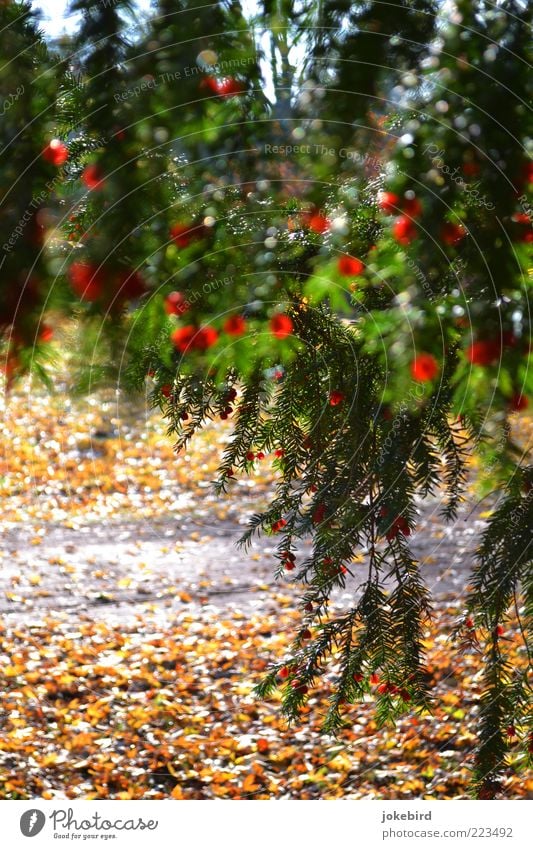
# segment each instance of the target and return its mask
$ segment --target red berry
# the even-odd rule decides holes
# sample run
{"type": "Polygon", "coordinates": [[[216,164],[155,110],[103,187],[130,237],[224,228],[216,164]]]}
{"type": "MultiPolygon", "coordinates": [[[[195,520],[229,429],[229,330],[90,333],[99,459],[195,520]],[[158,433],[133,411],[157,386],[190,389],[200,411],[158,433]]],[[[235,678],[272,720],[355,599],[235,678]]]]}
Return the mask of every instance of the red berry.
{"type": "Polygon", "coordinates": [[[386,191],[383,191],[378,194],[378,204],[382,211],[388,214],[395,214],[398,210],[400,202],[400,197],[394,193],[386,191]]]}
{"type": "Polygon", "coordinates": [[[312,520],[314,524],[320,524],[323,520],[325,516],[326,509],[324,504],[319,504],[314,508],[312,515],[312,520]]]}
{"type": "Polygon", "coordinates": [[[249,462],[254,461],[255,457],[255,456],[254,452],[250,452],[252,451],[246,453],[246,460],[251,461],[249,462]]]}
{"type": "Polygon", "coordinates": [[[515,726],[513,725],[509,725],[506,730],[506,734],[509,738],[513,738],[517,736],[517,732],[515,726]]]}
{"type": "Polygon", "coordinates": [[[103,295],[103,274],[102,270],[92,263],[80,262],[74,262],[70,267],[68,274],[70,283],[73,290],[81,300],[92,302],[97,300],[103,295]]]}
{"type": "Polygon", "coordinates": [[[291,687],[297,692],[304,695],[308,692],[308,687],[302,683],[297,679],[293,679],[291,683],[291,687]]]}
{"type": "Polygon", "coordinates": [[[329,404],[332,406],[337,406],[345,400],[345,396],[343,392],[335,390],[330,393],[329,400],[329,404]]]}
{"type": "Polygon", "coordinates": [[[276,449],[274,452],[274,454],[276,458],[280,458],[284,457],[285,452],[284,449],[276,449]]]}
{"type": "Polygon", "coordinates": [[[218,80],[212,77],[208,77],[203,81],[203,85],[205,85],[209,88],[216,94],[220,96],[231,96],[242,93],[244,90],[243,84],[233,78],[229,77],[218,80]]]}
{"type": "Polygon", "coordinates": [[[43,323],[40,328],[38,338],[40,342],[47,343],[51,342],[54,336],[54,332],[51,326],[43,323]]]}
{"type": "Polygon", "coordinates": [[[389,685],[388,683],[384,683],[380,685],[379,685],[377,689],[377,692],[381,695],[387,694],[389,691],[389,685]]]}
{"type": "Polygon", "coordinates": [[[120,270],[116,276],[117,295],[124,300],[133,300],[142,296],[146,291],[146,284],[140,273],[136,271],[120,270]]]}
{"type": "Polygon", "coordinates": [[[310,639],[312,635],[310,630],[306,628],[306,629],[303,630],[301,634],[302,639],[306,640],[310,639]]]}
{"type": "Polygon", "coordinates": [[[409,692],[405,689],[400,689],[399,694],[403,701],[406,702],[410,702],[411,700],[411,696],[409,692]]]}
{"type": "Polygon", "coordinates": [[[52,139],[44,149],[41,154],[43,158],[46,161],[55,166],[61,166],[67,161],[69,153],[68,151],[68,147],[58,139],[52,139]]]}
{"type": "Polygon", "coordinates": [[[193,346],[193,341],[195,338],[198,331],[194,325],[187,325],[183,327],[177,328],[172,332],[170,337],[173,344],[179,351],[186,352],[189,348],[193,346]]]}
{"type": "Polygon", "coordinates": [[[510,407],[511,411],[516,412],[522,411],[527,408],[529,404],[528,399],[526,396],[519,393],[515,393],[512,397],[510,401],[510,407]]]}
{"type": "Polygon", "coordinates": [[[348,255],[344,255],[339,258],[337,266],[340,273],[345,276],[356,276],[361,274],[364,270],[364,264],[357,258],[348,255]]]}
{"type": "Polygon", "coordinates": [[[282,552],[282,555],[284,559],[289,560],[294,562],[296,558],[295,559],[295,555],[291,552],[286,550],[287,551],[282,552]]]}
{"type": "Polygon", "coordinates": [[[468,617],[465,621],[465,625],[469,630],[473,630],[475,626],[474,620],[470,617],[468,617]]]}
{"type": "Polygon", "coordinates": [[[465,176],[475,176],[479,173],[480,169],[479,165],[477,163],[472,161],[464,162],[462,169],[465,176]]]}
{"type": "Polygon", "coordinates": [[[164,307],[167,314],[172,315],[180,315],[186,312],[189,308],[189,304],[186,299],[184,294],[178,291],[172,291],[166,297],[164,303],[164,307]]]}
{"type": "Polygon", "coordinates": [[[270,331],[277,339],[283,339],[292,334],[293,328],[293,323],[290,317],[284,314],[275,314],[270,321],[270,331]]]}
{"type": "Polygon", "coordinates": [[[353,676],[354,681],[358,683],[359,683],[364,680],[364,678],[363,674],[359,673],[355,673],[353,676]]]}
{"type": "Polygon", "coordinates": [[[203,237],[204,231],[203,227],[190,224],[185,224],[177,223],[172,226],[170,230],[171,237],[175,244],[180,248],[185,248],[189,246],[193,240],[203,237]]]}
{"type": "Polygon", "coordinates": [[[244,318],[240,315],[236,315],[227,319],[223,327],[224,331],[230,335],[235,336],[243,335],[246,331],[246,322],[244,318]]]}
{"type": "Polygon", "coordinates": [[[499,341],[493,340],[478,340],[471,343],[466,352],[466,357],[472,364],[479,365],[488,365],[494,362],[499,358],[501,351],[501,346],[499,341]]]}
{"type": "Polygon", "coordinates": [[[402,201],[402,208],[406,215],[415,218],[419,216],[422,212],[422,205],[418,198],[414,197],[415,198],[407,198],[402,201]]]}
{"type": "Polygon", "coordinates": [[[309,602],[304,606],[304,610],[309,613],[313,612],[313,606],[311,602],[309,602]]]}
{"type": "Polygon", "coordinates": [[[463,239],[467,234],[466,230],[463,225],[447,222],[442,226],[441,233],[441,238],[444,243],[448,245],[452,245],[457,243],[463,239]]]}
{"type": "Polygon", "coordinates": [[[369,681],[371,684],[375,684],[379,683],[379,676],[377,673],[373,672],[369,677],[369,681]]]}
{"type": "Polygon", "coordinates": [[[103,172],[97,164],[91,164],[86,167],[82,173],[81,178],[82,183],[90,190],[98,190],[104,187],[104,183],[103,172]]]}
{"type": "Polygon", "coordinates": [[[263,460],[265,456],[266,455],[262,452],[258,452],[257,455],[257,459],[259,460],[263,460]]]}
{"type": "Polygon", "coordinates": [[[504,627],[500,624],[498,624],[494,630],[495,635],[498,636],[502,636],[504,633],[504,627]]]}
{"type": "Polygon", "coordinates": [[[162,395],[167,398],[170,396],[172,388],[170,384],[165,384],[161,386],[160,390],[162,395]]]}
{"type": "Polygon", "coordinates": [[[439,366],[433,355],[426,353],[418,353],[412,363],[410,369],[412,377],[419,382],[427,382],[433,380],[439,373],[439,366]]]}
{"type": "Polygon", "coordinates": [[[218,339],[218,332],[212,326],[206,325],[198,330],[198,332],[194,341],[194,347],[199,350],[203,351],[214,345],[218,339]]]}
{"type": "Polygon", "coordinates": [[[180,419],[184,421],[188,420],[189,418],[189,416],[187,412],[183,411],[180,415],[180,419]]]}
{"type": "Polygon", "coordinates": [[[318,234],[322,234],[328,231],[330,227],[330,223],[327,217],[319,213],[316,213],[309,218],[309,229],[318,234]]]}
{"type": "Polygon", "coordinates": [[[285,679],[289,676],[289,670],[287,666],[283,666],[279,671],[278,674],[280,678],[285,679]]]}
{"type": "Polygon", "coordinates": [[[282,566],[286,569],[284,570],[290,571],[294,570],[296,564],[292,561],[286,561],[282,563],[282,566]]]}
{"type": "Polygon", "coordinates": [[[233,388],[231,388],[227,393],[225,397],[227,402],[234,402],[237,397],[237,391],[233,388]]]}
{"type": "Polygon", "coordinates": [[[415,238],[417,232],[416,227],[412,220],[405,216],[400,216],[394,223],[392,230],[393,236],[400,244],[407,245],[415,238]]]}

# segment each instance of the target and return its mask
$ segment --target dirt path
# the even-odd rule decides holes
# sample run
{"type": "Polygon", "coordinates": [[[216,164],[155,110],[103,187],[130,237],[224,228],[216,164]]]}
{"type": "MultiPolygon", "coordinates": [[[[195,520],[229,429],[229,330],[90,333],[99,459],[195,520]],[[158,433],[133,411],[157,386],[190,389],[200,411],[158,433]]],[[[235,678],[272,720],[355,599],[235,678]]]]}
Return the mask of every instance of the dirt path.
{"type": "MultiPolygon", "coordinates": [[[[215,610],[262,610],[269,613],[275,606],[273,592],[296,594],[298,588],[288,581],[274,581],[274,541],[263,536],[247,553],[237,548],[236,543],[242,531],[246,516],[240,515],[240,522],[218,520],[209,511],[203,517],[185,514],[178,519],[154,521],[115,519],[86,521],[75,528],[52,525],[35,527],[24,524],[14,525],[5,531],[3,538],[3,564],[0,573],[0,615],[12,623],[26,623],[52,611],[64,617],[127,621],[149,612],[159,617],[169,617],[185,605],[210,605],[215,610]]],[[[413,552],[419,558],[426,583],[436,597],[451,600],[462,595],[467,582],[477,538],[483,523],[468,504],[464,505],[456,522],[447,526],[440,522],[434,501],[421,506],[420,526],[412,541],[413,552]]],[[[354,564],[354,578],[349,577],[345,590],[337,593],[336,602],[349,606],[366,571],[364,564],[354,564]]]]}

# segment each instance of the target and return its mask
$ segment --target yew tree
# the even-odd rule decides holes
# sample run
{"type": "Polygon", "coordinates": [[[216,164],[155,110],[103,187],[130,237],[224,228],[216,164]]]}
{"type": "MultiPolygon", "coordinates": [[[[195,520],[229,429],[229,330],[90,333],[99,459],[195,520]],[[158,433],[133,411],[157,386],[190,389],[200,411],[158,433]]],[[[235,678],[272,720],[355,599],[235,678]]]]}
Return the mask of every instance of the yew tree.
{"type": "Polygon", "coordinates": [[[528,262],[531,258],[530,18],[523,2],[348,2],[344,0],[261,0],[256,4],[160,1],[150,18],[138,20],[133,3],[116,0],[73,0],[81,21],[77,34],[47,45],[28,3],[0,5],[2,295],[0,306],[6,388],[28,371],[53,380],[53,324],[60,315],[77,318],[79,332],[74,383],[85,391],[116,383],[131,392],[146,392],[167,420],[178,452],[204,423],[222,418],[233,427],[216,484],[221,494],[268,452],[275,456],[277,492],[266,510],[253,516],[242,545],[260,533],[272,535],[277,546],[276,575],[290,574],[302,585],[301,626],[284,663],[271,668],[258,690],[262,697],[281,687],[284,713],[293,720],[323,674],[335,671],[336,683],[323,729],[332,733],[343,726],[343,704],[374,694],[380,723],[409,711],[431,710],[432,698],[423,644],[432,601],[410,546],[422,497],[438,496],[443,517],[453,521],[464,495],[470,458],[477,455],[479,492],[492,494],[493,511],[482,536],[473,573],[465,578],[464,614],[453,637],[460,647],[484,652],[484,677],[473,787],[482,799],[497,796],[509,749],[509,726],[519,735],[524,766],[533,756],[530,678],[509,664],[506,637],[510,619],[518,620],[525,656],[532,652],[533,578],[531,547],[533,466],[525,450],[513,442],[512,417],[527,407],[532,391],[528,262]],[[356,587],[351,608],[339,612],[329,598],[349,580],[356,587]]]}

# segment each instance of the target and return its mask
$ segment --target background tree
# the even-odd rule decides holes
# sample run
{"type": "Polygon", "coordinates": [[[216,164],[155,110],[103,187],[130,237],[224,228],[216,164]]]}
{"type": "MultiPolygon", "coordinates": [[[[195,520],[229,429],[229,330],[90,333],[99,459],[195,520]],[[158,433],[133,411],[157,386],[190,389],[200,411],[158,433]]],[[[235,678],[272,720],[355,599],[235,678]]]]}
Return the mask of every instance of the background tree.
{"type": "Polygon", "coordinates": [[[283,711],[293,719],[325,668],[336,670],[336,684],[323,728],[333,732],[343,724],[342,704],[376,691],[379,721],[432,706],[422,640],[431,602],[408,542],[417,520],[417,499],[439,491],[445,516],[455,517],[472,451],[482,456],[482,491],[499,490],[499,500],[485,532],[457,638],[485,653],[485,679],[474,786],[484,799],[497,795],[511,728],[521,737],[525,764],[533,751],[529,681],[507,663],[505,633],[514,608],[529,652],[533,595],[530,541],[532,467],[512,440],[508,415],[527,406],[531,387],[528,281],[531,161],[528,157],[528,18],[521,3],[459,2],[445,11],[434,3],[264,2],[250,19],[237,4],[161,3],[145,31],[127,29],[128,2],[93,0],[72,6],[84,15],[74,54],[61,61],[49,55],[20,3],[1,8],[5,54],[16,62],[24,92],[6,113],[2,175],[4,246],[8,373],[41,365],[50,351],[41,313],[54,306],[81,319],[79,388],[89,389],[112,380],[139,391],[151,380],[151,398],[168,419],[178,452],[205,422],[219,417],[233,421],[233,436],[220,466],[221,493],[262,454],[273,450],[280,475],[276,496],[265,512],[254,516],[243,545],[258,531],[277,536],[277,573],[292,572],[304,585],[301,625],[288,658],[265,677],[259,695],[283,687],[283,711]],[[28,226],[10,248],[9,238],[51,174],[35,223],[44,229],[44,247],[31,240],[28,226]],[[341,615],[329,614],[329,598],[354,573],[361,584],[352,608],[341,615]],[[311,556],[301,559],[297,543],[310,538],[311,556]],[[365,557],[364,575],[353,559],[362,551],[365,557]]]}

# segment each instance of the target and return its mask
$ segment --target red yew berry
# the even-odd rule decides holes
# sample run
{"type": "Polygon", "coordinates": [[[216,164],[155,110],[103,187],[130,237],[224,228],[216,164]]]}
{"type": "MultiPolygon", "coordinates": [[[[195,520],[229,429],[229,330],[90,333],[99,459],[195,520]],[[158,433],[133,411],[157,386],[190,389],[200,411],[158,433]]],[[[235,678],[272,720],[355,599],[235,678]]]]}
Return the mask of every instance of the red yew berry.
{"type": "Polygon", "coordinates": [[[345,400],[345,395],[341,391],[335,390],[330,393],[329,398],[329,404],[332,406],[337,406],[345,400]]]}
{"type": "Polygon", "coordinates": [[[295,563],[292,561],[284,561],[282,564],[283,568],[288,571],[291,571],[295,569],[295,563]]]}
{"type": "Polygon", "coordinates": [[[183,411],[180,415],[180,419],[183,421],[185,421],[189,419],[189,416],[187,412],[183,411]]]}
{"type": "Polygon", "coordinates": [[[308,687],[302,683],[297,679],[293,679],[291,683],[291,687],[299,694],[305,695],[308,691],[308,687]]]}
{"type": "Polygon", "coordinates": [[[403,215],[395,220],[392,230],[393,236],[400,244],[407,245],[416,237],[417,233],[415,223],[409,218],[403,215]]]}
{"type": "Polygon", "coordinates": [[[480,167],[477,162],[469,161],[464,163],[462,169],[464,174],[469,177],[472,176],[476,176],[480,171],[480,167]]]}
{"type": "Polygon", "coordinates": [[[527,397],[519,393],[515,393],[512,397],[509,403],[510,408],[512,412],[517,412],[521,411],[525,409],[529,406],[529,402],[527,397]]]}
{"type": "Polygon", "coordinates": [[[312,515],[312,520],[314,524],[320,524],[323,520],[325,516],[326,509],[324,504],[319,504],[314,508],[312,515]]]}
{"type": "Polygon", "coordinates": [[[237,396],[237,392],[235,388],[232,388],[227,392],[225,397],[227,402],[232,402],[236,400],[237,396]]]}
{"type": "Polygon", "coordinates": [[[496,361],[499,357],[501,352],[501,346],[499,341],[493,340],[478,340],[471,343],[466,352],[466,357],[472,364],[479,365],[489,365],[496,361]]]}
{"type": "Polygon", "coordinates": [[[303,630],[301,634],[301,638],[304,640],[306,640],[310,639],[312,635],[310,630],[307,628],[303,630]]]}
{"type": "Polygon", "coordinates": [[[52,327],[44,322],[40,328],[38,338],[40,342],[47,343],[51,342],[54,336],[54,332],[52,327]]]}
{"type": "Polygon", "coordinates": [[[233,96],[242,93],[244,90],[244,85],[240,82],[233,78],[228,77],[218,80],[213,77],[207,77],[201,84],[202,88],[206,86],[216,94],[222,97],[227,96],[233,96]]]}
{"type": "Polygon", "coordinates": [[[309,613],[313,612],[313,606],[311,602],[308,602],[304,607],[304,611],[308,612],[309,613]]]}
{"type": "Polygon", "coordinates": [[[43,150],[41,155],[43,159],[53,165],[58,167],[62,165],[67,161],[69,153],[68,148],[65,144],[58,139],[52,139],[43,150]]]}
{"type": "Polygon", "coordinates": [[[277,339],[283,339],[292,334],[293,328],[293,323],[290,317],[284,314],[275,314],[270,321],[270,331],[277,339]]]}
{"type": "Polygon", "coordinates": [[[384,695],[388,693],[389,691],[389,684],[387,683],[382,683],[377,687],[377,691],[380,695],[384,695]]]}
{"type": "Polygon", "coordinates": [[[348,255],[343,255],[338,260],[337,266],[340,273],[345,276],[356,276],[361,274],[364,270],[365,266],[359,259],[348,255]]]}
{"type": "Polygon", "coordinates": [[[170,235],[175,244],[180,248],[186,248],[195,240],[201,238],[204,234],[204,228],[201,226],[190,224],[175,223],[170,230],[170,235]]]}
{"type": "Polygon", "coordinates": [[[265,458],[265,454],[261,451],[257,453],[257,458],[258,460],[262,460],[265,458]]]}
{"type": "Polygon", "coordinates": [[[506,733],[507,737],[512,738],[516,737],[517,733],[516,729],[514,725],[509,725],[506,729],[506,733]]]}
{"type": "Polygon", "coordinates": [[[249,451],[246,455],[246,460],[251,462],[255,460],[255,456],[254,452],[249,451]]]}
{"type": "Polygon", "coordinates": [[[284,457],[285,453],[284,449],[276,449],[274,452],[274,454],[276,458],[280,458],[284,457]]]}
{"type": "Polygon", "coordinates": [[[441,238],[444,243],[448,245],[454,245],[463,239],[467,234],[466,230],[463,225],[447,222],[442,226],[441,233],[441,238]]]}
{"type": "Polygon", "coordinates": [[[370,674],[369,678],[369,682],[374,685],[378,684],[380,679],[378,674],[374,672],[370,674]]]}
{"type": "Polygon", "coordinates": [[[91,164],[86,167],[82,173],[81,178],[82,183],[90,190],[99,190],[103,188],[105,182],[102,171],[98,165],[94,164],[91,164]]]}
{"type": "Polygon", "coordinates": [[[197,328],[193,325],[187,325],[183,327],[177,328],[172,332],[170,337],[173,344],[180,352],[184,353],[190,348],[197,333],[197,328]]]}
{"type": "Polygon", "coordinates": [[[365,679],[364,678],[363,674],[359,673],[354,673],[353,678],[355,682],[359,683],[363,681],[365,679]]]}
{"type": "Polygon", "coordinates": [[[215,344],[218,339],[218,333],[214,327],[207,325],[198,330],[198,332],[194,341],[194,347],[200,351],[204,351],[215,344]]]}
{"type": "Polygon", "coordinates": [[[279,670],[278,674],[280,678],[285,679],[289,676],[289,670],[287,666],[284,666],[279,670]]]}
{"type": "Polygon", "coordinates": [[[417,354],[411,365],[410,369],[413,379],[419,382],[427,382],[433,380],[439,373],[439,366],[433,355],[421,352],[417,354]]]}
{"type": "Polygon", "coordinates": [[[166,297],[164,303],[164,307],[167,314],[172,315],[180,315],[184,313],[189,309],[189,305],[183,293],[178,291],[172,291],[166,297]]]}
{"type": "Polygon", "coordinates": [[[119,298],[123,300],[133,300],[142,296],[147,290],[146,284],[142,276],[139,272],[125,269],[117,273],[115,281],[119,298]]]}
{"type": "Polygon", "coordinates": [[[403,210],[406,215],[415,218],[421,215],[422,211],[422,205],[418,198],[414,197],[412,198],[407,198],[403,200],[401,205],[403,210]]]}
{"type": "Polygon", "coordinates": [[[383,191],[378,194],[378,205],[382,211],[388,214],[395,214],[398,210],[400,202],[400,197],[394,193],[386,191],[383,191]]]}
{"type": "Polygon", "coordinates": [[[170,384],[165,384],[160,387],[160,389],[161,393],[164,397],[169,398],[171,393],[172,388],[170,384]]]}
{"type": "Polygon", "coordinates": [[[286,550],[282,552],[282,557],[287,560],[295,561],[295,555],[291,552],[287,550],[286,550]]]}
{"type": "Polygon", "coordinates": [[[470,617],[468,617],[465,621],[465,625],[467,629],[472,630],[474,629],[475,625],[474,620],[470,617]]]}
{"type": "Polygon", "coordinates": [[[330,227],[329,219],[320,213],[316,213],[309,218],[309,229],[318,234],[322,234],[328,231],[330,227]]]}
{"type": "Polygon", "coordinates": [[[502,636],[504,633],[504,627],[500,624],[498,624],[494,630],[495,637],[496,636],[502,636]]]}
{"type": "Polygon", "coordinates": [[[237,315],[232,317],[228,318],[224,324],[223,328],[226,333],[233,336],[240,336],[246,332],[246,321],[241,315],[237,315]]]}
{"type": "Polygon", "coordinates": [[[97,300],[103,295],[103,273],[97,266],[91,263],[81,262],[74,262],[70,267],[68,274],[71,287],[77,296],[82,300],[92,302],[97,300]]]}

